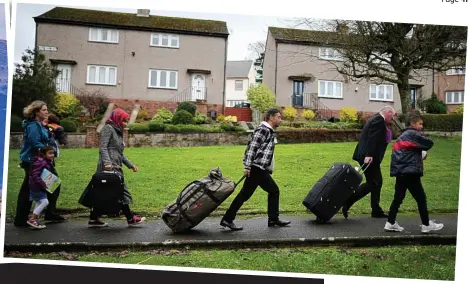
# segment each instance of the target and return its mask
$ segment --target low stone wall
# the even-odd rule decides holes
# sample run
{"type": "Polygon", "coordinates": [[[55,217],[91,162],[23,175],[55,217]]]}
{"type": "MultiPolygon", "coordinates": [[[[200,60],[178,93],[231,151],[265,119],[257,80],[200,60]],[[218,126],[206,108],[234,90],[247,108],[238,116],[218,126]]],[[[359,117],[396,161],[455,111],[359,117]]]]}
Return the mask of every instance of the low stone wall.
{"type": "MultiPolygon", "coordinates": [[[[246,145],[252,132],[216,133],[135,133],[129,134],[126,130],[124,133],[125,142],[128,147],[183,147],[206,146],[241,145],[246,145]]],[[[281,144],[343,142],[353,142],[358,141],[361,131],[359,130],[337,130],[315,129],[301,129],[303,130],[279,131],[276,133],[278,141],[281,144]]],[[[86,134],[82,133],[68,133],[69,146],[63,148],[98,148],[99,136],[94,127],[89,127],[86,134]]],[[[11,133],[10,138],[10,149],[18,149],[21,147],[23,135],[22,133],[11,133]]],[[[426,132],[427,135],[450,136],[461,136],[462,132],[426,132]]]]}
{"type": "MultiPolygon", "coordinates": [[[[246,145],[252,132],[215,133],[129,133],[125,130],[124,135],[125,142],[128,147],[182,147],[226,145],[246,145]]],[[[360,134],[360,130],[323,130],[313,129],[311,130],[304,130],[282,131],[277,132],[278,142],[282,144],[306,143],[321,142],[348,142],[357,141],[360,134]]],[[[87,134],[82,134],[68,133],[69,146],[63,148],[98,148],[99,136],[94,127],[87,128],[87,134]]],[[[22,133],[11,133],[10,138],[10,148],[15,149],[21,148],[22,138],[22,133]]]]}
{"type": "MultiPolygon", "coordinates": [[[[83,133],[69,133],[68,136],[68,144],[69,144],[67,148],[81,148],[85,147],[85,141],[87,137],[87,135],[83,133]]],[[[23,141],[23,133],[13,132],[10,135],[10,149],[14,149],[21,148],[21,145],[23,141]]]]}

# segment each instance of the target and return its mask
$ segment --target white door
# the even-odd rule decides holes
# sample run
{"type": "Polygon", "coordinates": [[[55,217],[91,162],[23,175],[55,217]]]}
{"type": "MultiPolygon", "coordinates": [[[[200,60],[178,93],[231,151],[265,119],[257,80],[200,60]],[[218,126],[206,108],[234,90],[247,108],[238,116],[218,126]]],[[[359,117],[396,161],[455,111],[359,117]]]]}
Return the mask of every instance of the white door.
{"type": "Polygon", "coordinates": [[[201,74],[194,74],[192,80],[191,92],[192,96],[192,101],[199,100],[205,100],[206,89],[205,86],[205,76],[201,74]]]}
{"type": "Polygon", "coordinates": [[[59,64],[58,63],[57,68],[60,73],[57,78],[56,81],[57,91],[61,93],[63,92],[67,93],[71,93],[71,80],[72,66],[67,64],[59,64]]]}

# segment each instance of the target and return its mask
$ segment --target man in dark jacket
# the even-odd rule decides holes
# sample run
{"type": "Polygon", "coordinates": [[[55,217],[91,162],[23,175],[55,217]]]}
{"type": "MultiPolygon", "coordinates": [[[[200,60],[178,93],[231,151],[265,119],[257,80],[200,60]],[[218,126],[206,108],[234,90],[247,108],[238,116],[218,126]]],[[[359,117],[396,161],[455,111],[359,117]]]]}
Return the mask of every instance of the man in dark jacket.
{"type": "Polygon", "coordinates": [[[348,210],[358,201],[371,192],[371,216],[375,218],[386,218],[388,217],[382,209],[380,205],[380,196],[383,179],[380,166],[386,150],[387,144],[387,132],[386,123],[390,122],[396,113],[392,107],[387,105],[382,108],[380,112],[376,114],[367,121],[362,131],[360,138],[353,155],[353,159],[358,162],[363,169],[367,168],[364,173],[366,180],[346,202],[343,206],[342,211],[344,217],[348,219],[348,210]]]}
{"type": "Polygon", "coordinates": [[[437,231],[443,229],[443,224],[439,224],[429,220],[426,197],[421,181],[423,174],[423,161],[425,158],[426,151],[430,150],[434,145],[433,141],[420,133],[423,127],[423,119],[417,114],[410,115],[410,126],[406,128],[394,144],[392,150],[392,155],[390,173],[391,177],[396,177],[395,192],[394,199],[390,207],[389,216],[384,228],[387,231],[396,231],[400,232],[404,230],[396,221],[399,208],[405,197],[407,188],[417,203],[422,223],[421,228],[422,233],[428,233],[432,231],[437,231]]]}
{"type": "Polygon", "coordinates": [[[276,183],[273,179],[271,175],[274,169],[274,150],[276,141],[274,129],[278,127],[281,121],[281,115],[280,110],[274,108],[268,110],[266,114],[265,119],[255,130],[247,146],[243,161],[245,169],[244,173],[247,177],[242,188],[239,193],[233,201],[231,205],[222,219],[220,225],[235,230],[242,230],[243,228],[233,223],[237,212],[246,201],[251,197],[258,186],[259,186],[268,193],[268,227],[279,226],[287,226],[291,221],[284,221],[279,219],[279,189],[276,183]]]}

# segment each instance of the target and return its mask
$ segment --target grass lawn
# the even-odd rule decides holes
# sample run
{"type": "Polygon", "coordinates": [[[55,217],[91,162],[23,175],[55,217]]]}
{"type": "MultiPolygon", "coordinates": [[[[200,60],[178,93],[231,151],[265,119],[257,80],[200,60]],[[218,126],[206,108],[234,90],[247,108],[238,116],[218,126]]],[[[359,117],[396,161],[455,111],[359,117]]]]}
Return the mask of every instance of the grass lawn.
{"type": "MultiPolygon", "coordinates": [[[[179,193],[189,182],[207,175],[210,168],[219,166],[224,176],[237,181],[242,175],[242,162],[245,146],[225,146],[221,147],[157,148],[129,148],[124,152],[141,169],[137,174],[125,169],[126,180],[135,201],[132,207],[135,212],[157,216],[164,207],[175,199],[179,193]]],[[[334,162],[349,162],[356,166],[351,157],[356,143],[312,143],[308,144],[280,145],[276,146],[274,178],[281,189],[280,213],[300,214],[306,211],[302,201],[310,189],[334,162]]],[[[427,193],[430,212],[457,212],[460,169],[461,145],[461,138],[435,138],[435,147],[429,152],[425,165],[424,187],[427,193]]],[[[63,209],[87,209],[78,204],[79,197],[88,183],[95,170],[98,158],[98,149],[61,149],[61,156],[57,162],[57,167],[63,181],[62,191],[57,206],[63,209]]],[[[7,213],[10,217],[15,213],[17,195],[24,175],[23,170],[17,167],[19,163],[19,150],[10,150],[8,181],[7,213]]],[[[391,150],[389,145],[382,167],[384,179],[381,201],[382,206],[387,211],[393,197],[394,179],[389,177],[390,154],[391,150]]],[[[250,200],[242,207],[241,211],[257,211],[263,214],[267,209],[266,193],[259,188],[250,200]]],[[[370,214],[369,206],[370,198],[366,197],[355,205],[351,210],[352,214],[370,214]]],[[[415,201],[408,194],[401,208],[401,212],[417,212],[415,201]]],[[[240,188],[241,184],[232,196],[218,208],[217,213],[226,210],[240,188]]]]}
{"type": "Polygon", "coordinates": [[[407,246],[405,247],[360,248],[349,249],[339,248],[305,248],[220,250],[148,251],[144,252],[134,251],[72,254],[65,253],[43,254],[19,254],[10,253],[9,257],[24,257],[40,259],[61,260],[71,260],[91,262],[99,262],[187,267],[210,268],[288,272],[361,276],[404,278],[454,281],[456,246],[421,246],[417,247],[407,246]]]}

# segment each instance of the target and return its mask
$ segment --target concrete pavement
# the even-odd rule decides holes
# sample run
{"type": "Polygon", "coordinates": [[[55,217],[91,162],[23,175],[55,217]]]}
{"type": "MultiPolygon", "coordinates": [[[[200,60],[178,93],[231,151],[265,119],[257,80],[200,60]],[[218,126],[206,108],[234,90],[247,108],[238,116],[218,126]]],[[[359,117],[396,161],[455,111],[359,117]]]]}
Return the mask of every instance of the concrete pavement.
{"type": "Polygon", "coordinates": [[[5,234],[5,250],[26,251],[57,251],[61,250],[74,251],[98,250],[113,248],[123,248],[200,247],[221,247],[225,248],[240,247],[301,246],[341,245],[354,246],[373,246],[415,244],[455,244],[457,232],[457,215],[430,216],[437,221],[444,223],[444,227],[441,231],[431,234],[422,234],[419,227],[420,223],[419,216],[398,216],[398,223],[405,228],[405,232],[384,232],[385,219],[375,219],[368,216],[352,216],[347,220],[337,216],[326,224],[316,224],[314,216],[283,216],[283,218],[292,222],[289,227],[279,228],[268,228],[266,217],[257,217],[246,220],[236,220],[236,224],[244,226],[243,231],[232,231],[228,229],[223,229],[219,224],[221,218],[207,218],[191,231],[184,233],[175,234],[160,220],[147,221],[139,227],[133,227],[129,228],[124,220],[108,219],[109,227],[105,228],[88,228],[86,221],[71,220],[63,223],[55,224],[48,224],[45,230],[32,230],[27,227],[17,228],[11,223],[6,223],[5,234]]]}

